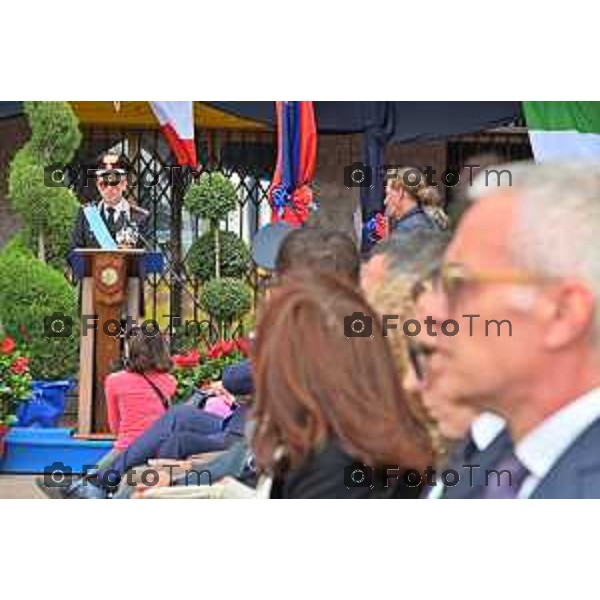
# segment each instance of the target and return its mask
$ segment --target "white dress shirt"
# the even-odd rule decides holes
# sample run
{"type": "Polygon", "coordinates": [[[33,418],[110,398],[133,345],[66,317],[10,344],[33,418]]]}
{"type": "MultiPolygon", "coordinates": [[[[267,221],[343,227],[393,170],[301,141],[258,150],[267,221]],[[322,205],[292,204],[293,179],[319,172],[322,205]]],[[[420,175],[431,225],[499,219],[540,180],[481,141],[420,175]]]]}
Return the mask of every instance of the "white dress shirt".
{"type": "MultiPolygon", "coordinates": [[[[470,427],[470,435],[476,448],[480,452],[485,451],[493,443],[506,427],[506,421],[500,416],[490,412],[483,412],[474,419],[470,427]]],[[[444,492],[444,486],[439,478],[435,485],[431,490],[427,498],[430,499],[437,499],[441,498],[444,492]]]]}
{"type": "Polygon", "coordinates": [[[121,213],[125,213],[126,221],[130,221],[130,205],[128,201],[123,198],[115,205],[111,206],[102,201],[98,205],[100,212],[108,217],[108,213],[107,212],[108,208],[114,208],[115,210],[113,220],[116,223],[120,217],[121,213]]]}
{"type": "Polygon", "coordinates": [[[506,427],[506,421],[500,416],[494,413],[488,412],[483,412],[472,422],[470,430],[473,441],[477,449],[481,452],[485,451],[494,441],[506,427]]]}
{"type": "Polygon", "coordinates": [[[515,455],[528,470],[529,474],[525,479],[518,493],[518,498],[529,498],[543,478],[547,475],[560,458],[576,440],[592,423],[600,418],[600,388],[595,388],[564,407],[545,420],[522,439],[515,447],[515,455]]]}

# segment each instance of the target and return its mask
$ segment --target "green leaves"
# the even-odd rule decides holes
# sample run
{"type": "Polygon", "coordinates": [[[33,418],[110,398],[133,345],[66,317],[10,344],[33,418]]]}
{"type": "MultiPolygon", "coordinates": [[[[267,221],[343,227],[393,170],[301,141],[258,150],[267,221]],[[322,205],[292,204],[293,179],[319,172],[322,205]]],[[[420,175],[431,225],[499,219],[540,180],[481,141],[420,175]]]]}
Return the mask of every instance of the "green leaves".
{"type": "Polygon", "coordinates": [[[39,247],[43,247],[43,261],[61,269],[65,264],[65,258],[69,245],[71,233],[79,204],[73,192],[69,188],[49,186],[44,169],[48,165],[54,163],[68,163],[73,157],[81,139],[76,116],[67,102],[25,102],[25,109],[31,125],[31,137],[24,147],[19,150],[11,163],[8,181],[9,186],[8,195],[15,210],[21,217],[23,239],[29,248],[37,255],[39,247]]]}
{"type": "Polygon", "coordinates": [[[195,388],[199,388],[203,385],[213,382],[218,381],[222,379],[225,367],[237,363],[245,357],[239,352],[231,355],[213,359],[205,359],[199,366],[192,368],[175,368],[173,373],[177,381],[177,388],[175,398],[175,403],[186,401],[190,398],[195,388]]]}
{"type": "Polygon", "coordinates": [[[28,366],[28,358],[25,353],[18,348],[14,348],[14,343],[12,339],[0,337],[0,341],[7,342],[12,347],[6,350],[3,343],[0,347],[0,424],[12,425],[15,419],[15,414],[19,403],[31,397],[32,378],[28,366]]]}
{"type": "Polygon", "coordinates": [[[214,173],[203,173],[196,182],[192,183],[188,189],[184,198],[185,208],[193,215],[210,221],[213,228],[238,206],[236,190],[232,182],[222,173],[216,172],[214,173]]]}
{"type": "Polygon", "coordinates": [[[0,253],[0,319],[7,333],[19,342],[27,344],[31,357],[31,372],[35,379],[59,379],[71,376],[77,371],[78,359],[78,312],[76,292],[60,272],[49,267],[31,255],[27,254],[15,240],[0,253]],[[72,337],[47,339],[44,327],[44,319],[55,312],[63,313],[67,319],[73,320],[72,337]]]}
{"type": "Polygon", "coordinates": [[[226,218],[228,213],[236,209],[238,205],[236,190],[233,184],[223,173],[205,173],[189,187],[184,199],[185,206],[191,214],[211,222],[211,230],[197,239],[192,245],[187,257],[187,263],[191,273],[204,285],[200,297],[200,304],[218,323],[229,323],[245,314],[252,307],[252,291],[242,280],[247,274],[251,265],[250,251],[244,242],[233,233],[218,229],[220,221],[226,218]]]}
{"type": "MultiPolygon", "coordinates": [[[[219,242],[220,275],[224,277],[241,278],[246,276],[250,268],[251,260],[250,252],[245,242],[231,232],[218,230],[219,242]]],[[[215,276],[215,240],[213,232],[208,232],[199,237],[191,246],[187,256],[187,263],[190,271],[200,282],[204,283],[215,276]]]]}
{"type": "MultiPolygon", "coordinates": [[[[72,160],[81,140],[77,119],[68,102],[36,102],[25,102],[25,109],[31,128],[31,138],[12,160],[8,181],[9,195],[13,208],[21,217],[22,229],[0,254],[0,320],[9,335],[28,346],[31,356],[31,372],[36,379],[57,379],[76,373],[78,360],[78,311],[75,291],[65,279],[62,272],[79,203],[72,191],[65,187],[49,187],[45,178],[44,167],[54,163],[67,163],[72,160]],[[71,336],[64,338],[47,338],[44,328],[44,318],[56,312],[61,313],[74,324],[71,336]],[[38,253],[43,260],[37,260],[38,253]]],[[[18,399],[30,392],[12,379],[12,395],[18,399]]]]}
{"type": "Polygon", "coordinates": [[[25,105],[25,111],[28,117],[31,129],[30,147],[37,163],[42,167],[54,163],[67,163],[72,160],[81,141],[81,135],[78,125],[78,120],[73,110],[68,102],[34,101],[27,101],[25,105]]]}
{"type": "Polygon", "coordinates": [[[9,196],[13,207],[19,214],[23,223],[22,238],[31,251],[37,254],[39,237],[42,236],[44,243],[44,258],[46,262],[60,269],[65,265],[65,257],[68,251],[72,229],[74,224],[79,204],[73,192],[65,187],[46,187],[44,179],[44,168],[35,161],[29,143],[17,153],[11,165],[9,180],[9,196]]]}
{"type": "Polygon", "coordinates": [[[200,303],[204,310],[206,310],[213,319],[220,323],[226,323],[238,319],[250,310],[252,303],[252,291],[250,287],[242,281],[230,278],[224,278],[220,279],[214,279],[206,283],[203,287],[200,297],[200,303]]]}

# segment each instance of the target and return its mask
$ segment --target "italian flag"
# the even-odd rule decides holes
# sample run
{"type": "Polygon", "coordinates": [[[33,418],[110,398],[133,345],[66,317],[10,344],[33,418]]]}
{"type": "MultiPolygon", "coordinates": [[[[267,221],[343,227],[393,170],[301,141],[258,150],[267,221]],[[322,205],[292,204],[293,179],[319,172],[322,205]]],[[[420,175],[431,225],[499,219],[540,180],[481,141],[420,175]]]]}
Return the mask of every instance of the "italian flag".
{"type": "Polygon", "coordinates": [[[151,108],[158,120],[164,135],[179,164],[185,166],[198,167],[197,162],[194,133],[193,101],[150,101],[151,108]]]}
{"type": "Polygon", "coordinates": [[[558,101],[554,102],[524,102],[524,112],[534,156],[536,162],[542,162],[550,160],[571,159],[600,160],[600,102],[558,101]]]}

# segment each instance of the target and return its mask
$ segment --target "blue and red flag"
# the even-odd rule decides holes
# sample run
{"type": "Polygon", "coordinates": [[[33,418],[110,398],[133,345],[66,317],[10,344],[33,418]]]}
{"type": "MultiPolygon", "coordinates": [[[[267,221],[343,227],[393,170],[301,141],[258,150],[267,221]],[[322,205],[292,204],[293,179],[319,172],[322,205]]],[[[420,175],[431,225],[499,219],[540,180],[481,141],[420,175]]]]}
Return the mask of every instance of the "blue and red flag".
{"type": "Polygon", "coordinates": [[[276,103],[278,131],[278,151],[276,168],[269,193],[269,198],[272,209],[272,222],[284,221],[294,226],[302,225],[312,211],[316,208],[313,192],[310,186],[313,178],[316,164],[317,142],[317,134],[313,103],[309,101],[281,101],[276,103]]]}

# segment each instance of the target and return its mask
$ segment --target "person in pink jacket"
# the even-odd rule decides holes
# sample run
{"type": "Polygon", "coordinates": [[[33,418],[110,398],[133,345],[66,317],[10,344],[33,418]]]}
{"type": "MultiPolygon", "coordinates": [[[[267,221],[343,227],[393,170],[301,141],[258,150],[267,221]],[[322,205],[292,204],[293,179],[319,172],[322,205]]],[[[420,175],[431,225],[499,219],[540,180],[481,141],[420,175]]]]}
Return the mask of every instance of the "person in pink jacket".
{"type": "Polygon", "coordinates": [[[166,342],[161,335],[151,336],[145,335],[141,329],[133,329],[126,342],[126,350],[125,369],[109,375],[105,381],[105,389],[109,427],[116,436],[114,451],[119,452],[125,449],[157,420],[164,415],[171,404],[171,400],[175,393],[177,384],[175,377],[170,372],[172,365],[168,347],[166,342]]]}

